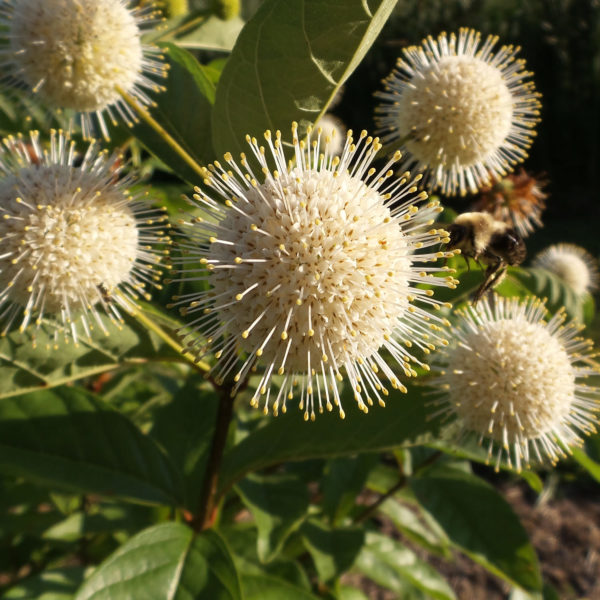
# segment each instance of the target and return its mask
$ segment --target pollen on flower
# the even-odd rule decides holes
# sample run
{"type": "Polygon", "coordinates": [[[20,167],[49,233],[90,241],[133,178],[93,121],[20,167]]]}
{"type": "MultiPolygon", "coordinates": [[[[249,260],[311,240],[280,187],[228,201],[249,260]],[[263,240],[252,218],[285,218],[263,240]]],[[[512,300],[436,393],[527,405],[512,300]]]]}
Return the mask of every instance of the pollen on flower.
{"type": "Polygon", "coordinates": [[[379,170],[370,166],[380,146],[379,141],[362,132],[356,141],[349,132],[340,156],[332,155],[328,140],[319,132],[308,131],[307,139],[301,141],[293,124],[293,161],[286,162],[280,132],[265,134],[268,151],[253,138],[248,138],[253,157],[259,164],[265,179],[259,183],[249,160],[243,154],[240,165],[226,154],[226,165],[216,163],[208,169],[205,184],[211,192],[197,188],[194,200],[203,217],[189,219],[180,245],[183,255],[179,262],[182,278],[206,279],[210,290],[178,297],[176,302],[191,319],[185,332],[189,349],[200,356],[209,351],[220,353],[213,375],[218,381],[230,377],[235,381],[234,394],[252,369],[263,367],[251,404],[276,413],[286,410],[287,402],[297,394],[305,419],[315,419],[315,411],[338,409],[344,416],[337,384],[345,371],[360,409],[365,412],[376,402],[383,406],[388,387],[405,389],[379,352],[385,349],[408,378],[417,373],[410,362],[422,363],[406,346],[424,350],[444,342],[440,332],[441,319],[424,308],[438,306],[438,302],[414,283],[455,286],[455,279],[435,276],[437,271],[447,273],[444,268],[427,265],[437,259],[438,253],[415,250],[440,244],[446,233],[412,221],[417,213],[430,224],[440,208],[435,200],[417,207],[423,199],[406,173],[401,180],[393,176],[392,166],[398,155],[379,170]],[[197,267],[204,261],[207,269],[197,267]]]}
{"type": "Polygon", "coordinates": [[[86,136],[90,136],[91,114],[95,115],[104,136],[108,137],[104,113],[114,122],[117,115],[128,124],[136,120],[133,112],[120,96],[123,91],[142,104],[152,103],[143,89],[159,90],[159,86],[147,75],[165,76],[165,67],[156,48],[141,44],[141,27],[156,19],[158,13],[150,6],[130,8],[128,0],[1,0],[0,5],[0,24],[6,31],[5,35],[2,67],[14,82],[39,94],[45,102],[55,107],[73,109],[82,114],[82,125],[86,136]]]}
{"type": "Polygon", "coordinates": [[[532,266],[545,269],[562,279],[576,294],[580,295],[597,288],[599,279],[597,262],[594,257],[583,248],[574,244],[560,243],[549,246],[533,258],[532,266]]]}
{"type": "Polygon", "coordinates": [[[463,433],[476,432],[481,443],[488,438],[488,459],[496,452],[496,469],[500,466],[503,456],[520,471],[524,463],[528,468],[532,461],[542,462],[546,459],[555,464],[571,447],[582,443],[581,436],[595,431],[600,409],[600,390],[581,383],[587,376],[599,373],[591,341],[578,337],[579,327],[571,323],[566,325],[564,312],[557,313],[546,322],[546,310],[542,302],[534,298],[526,302],[494,296],[492,303],[486,298],[460,314],[460,322],[452,329],[456,343],[444,350],[437,359],[438,374],[431,382],[432,387],[437,388],[435,404],[441,406],[439,413],[456,417],[463,433]]]}
{"type": "Polygon", "coordinates": [[[97,152],[95,144],[89,146],[82,158],[77,156],[75,147],[62,132],[52,132],[49,151],[42,149],[37,132],[32,132],[29,138],[4,138],[0,164],[3,178],[0,182],[0,301],[3,336],[16,325],[23,331],[32,321],[39,327],[45,317],[59,321],[63,328],[55,328],[56,338],[62,332],[77,343],[82,328],[89,338],[95,323],[107,334],[96,304],[115,322],[120,321],[119,307],[130,310],[147,284],[157,285],[160,273],[156,268],[160,257],[152,246],[161,239],[166,240],[164,215],[127,191],[131,177],[119,178],[120,158],[97,152]]]}
{"type": "Polygon", "coordinates": [[[516,58],[518,49],[506,45],[493,54],[497,38],[490,35],[482,45],[479,32],[462,28],[458,35],[441,33],[436,40],[430,36],[419,46],[405,48],[395,70],[384,81],[385,90],[376,94],[382,101],[376,110],[376,121],[384,143],[397,142],[409,152],[408,163],[428,172],[428,181],[432,189],[438,188],[447,195],[474,193],[493,178],[499,178],[527,156],[526,149],[530,146],[534,127],[538,120],[540,104],[533,82],[527,80],[532,74],[524,69],[524,61],[516,58]]]}

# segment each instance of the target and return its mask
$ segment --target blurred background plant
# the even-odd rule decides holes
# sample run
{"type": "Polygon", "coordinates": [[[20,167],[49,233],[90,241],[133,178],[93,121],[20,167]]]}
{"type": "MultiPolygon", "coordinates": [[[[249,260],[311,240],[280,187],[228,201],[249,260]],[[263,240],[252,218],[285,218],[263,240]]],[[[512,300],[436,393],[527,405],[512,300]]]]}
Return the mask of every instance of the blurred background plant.
{"type": "MultiPolygon", "coordinates": [[[[248,407],[257,378],[231,404],[178,350],[173,332],[183,325],[176,311],[165,308],[173,296],[203,291],[203,282],[179,281],[154,293],[152,303],[143,303],[143,320],[128,316],[121,331],[52,352],[52,328],[42,327],[33,346],[28,330],[1,338],[0,419],[0,588],[3,598],[68,599],[186,598],[242,600],[379,599],[538,599],[600,597],[600,512],[596,501],[600,482],[600,435],[594,434],[567,461],[516,473],[502,464],[499,474],[485,464],[486,452],[475,443],[453,444],[455,424],[432,419],[426,388],[412,384],[407,395],[392,393],[385,408],[373,407],[366,416],[353,407],[352,389],[342,389],[346,420],[328,413],[307,424],[296,409],[274,419],[248,407]]],[[[164,0],[166,21],[144,39],[162,45],[170,68],[165,91],[151,96],[157,105],[149,112],[163,132],[144,118],[132,128],[111,125],[107,148],[123,152],[151,196],[176,222],[201,175],[193,165],[205,166],[227,152],[240,153],[246,132],[259,137],[266,128],[288,131],[291,120],[314,121],[327,110],[353,131],[373,130],[373,95],[405,46],[420,43],[424,37],[465,27],[500,36],[501,44],[518,44],[542,96],[542,121],[524,168],[544,182],[545,212],[536,202],[536,227],[526,240],[529,258],[550,244],[573,242],[599,257],[597,170],[600,154],[600,3],[595,0],[384,0],[365,2],[273,0],[164,0]],[[192,161],[188,163],[167,139],[174,140],[192,161]]],[[[585,335],[600,343],[593,290],[581,293],[553,272],[526,264],[510,269],[497,291],[504,296],[545,297],[551,314],[562,309],[587,327],[585,335]]],[[[0,131],[5,137],[37,128],[46,138],[51,127],[69,127],[73,114],[46,108],[33,96],[5,88],[0,98],[0,131]]],[[[483,274],[457,257],[449,261],[461,283],[457,290],[436,291],[435,297],[461,306],[480,286],[483,274]]],[[[482,199],[477,195],[442,199],[446,224],[482,199]]]]}

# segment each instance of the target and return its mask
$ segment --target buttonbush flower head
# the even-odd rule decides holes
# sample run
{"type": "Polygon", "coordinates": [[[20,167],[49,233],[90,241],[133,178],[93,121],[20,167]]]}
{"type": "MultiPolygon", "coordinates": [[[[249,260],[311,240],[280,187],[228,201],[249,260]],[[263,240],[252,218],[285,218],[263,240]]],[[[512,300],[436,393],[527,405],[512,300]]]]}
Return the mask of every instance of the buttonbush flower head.
{"type": "Polygon", "coordinates": [[[597,261],[584,249],[574,244],[561,243],[550,246],[536,255],[531,266],[546,269],[566,282],[576,294],[581,295],[598,287],[598,270],[597,261]]]}
{"type": "Polygon", "coordinates": [[[152,246],[162,235],[164,215],[126,191],[131,178],[119,179],[120,158],[97,151],[96,144],[91,144],[83,156],[77,156],[74,144],[60,132],[52,132],[49,150],[43,149],[36,132],[32,132],[30,138],[4,139],[0,162],[0,315],[3,336],[16,326],[23,330],[33,321],[38,327],[46,316],[65,326],[55,328],[57,338],[60,329],[77,343],[82,328],[89,338],[95,323],[106,333],[107,329],[99,317],[99,308],[115,322],[120,320],[119,307],[130,310],[148,282],[153,285],[159,275],[155,268],[159,258],[152,246]]]}
{"type": "Polygon", "coordinates": [[[457,35],[443,33],[436,39],[430,36],[419,46],[405,48],[395,70],[384,81],[385,90],[376,94],[382,100],[376,111],[376,120],[384,143],[397,142],[410,153],[408,161],[429,172],[429,184],[447,195],[474,193],[492,177],[498,179],[517,163],[525,158],[538,118],[540,103],[532,81],[527,81],[532,74],[524,69],[524,60],[516,59],[518,49],[504,45],[495,55],[493,50],[498,38],[490,35],[482,45],[479,32],[462,28],[457,35]]]}
{"type": "Polygon", "coordinates": [[[141,44],[141,27],[156,18],[156,12],[151,6],[130,8],[128,0],[0,0],[0,26],[6,31],[2,56],[2,67],[14,82],[39,94],[44,101],[53,107],[73,109],[81,114],[84,135],[90,136],[91,115],[95,115],[104,136],[108,137],[105,114],[113,121],[118,116],[127,123],[135,120],[134,114],[120,94],[124,92],[144,105],[152,103],[144,89],[159,90],[159,86],[149,78],[149,74],[164,76],[165,68],[155,48],[141,44]]]}
{"type": "Polygon", "coordinates": [[[548,196],[543,192],[544,182],[528,174],[525,170],[521,169],[519,173],[510,174],[490,185],[486,185],[481,189],[480,194],[471,208],[475,211],[489,212],[496,220],[502,221],[512,227],[524,238],[534,231],[536,227],[542,227],[541,214],[546,207],[545,200],[548,196]]]}
{"type": "Polygon", "coordinates": [[[194,198],[201,212],[183,223],[189,236],[180,242],[182,276],[208,280],[209,290],[173,299],[189,318],[188,347],[199,355],[212,350],[218,360],[213,370],[217,382],[231,376],[235,393],[253,367],[263,367],[251,404],[276,413],[286,410],[286,403],[296,395],[305,419],[315,419],[315,410],[336,408],[344,416],[337,385],[345,371],[360,409],[366,412],[375,401],[382,405],[388,392],[386,379],[393,388],[406,390],[379,352],[383,351],[398,363],[406,376],[417,375],[413,364],[422,364],[419,357],[445,342],[439,333],[444,320],[425,308],[440,308],[431,289],[422,289],[414,284],[456,286],[448,268],[429,264],[438,258],[454,255],[429,248],[448,240],[446,231],[430,227],[440,208],[438,201],[425,202],[426,196],[407,175],[396,179],[390,167],[401,158],[398,152],[380,171],[371,166],[380,143],[362,132],[356,142],[349,131],[341,156],[333,156],[321,133],[308,130],[307,140],[299,141],[296,124],[292,126],[294,159],[287,164],[280,133],[265,132],[266,148],[248,136],[252,159],[242,155],[240,165],[227,153],[224,165],[217,162],[206,170],[205,191],[197,188],[194,198]],[[415,225],[413,218],[422,212],[428,217],[427,224],[415,225]],[[255,160],[260,169],[256,175],[255,160]]]}
{"type": "Polygon", "coordinates": [[[455,415],[463,432],[478,433],[480,443],[489,439],[488,459],[496,452],[496,469],[504,457],[519,470],[533,461],[548,459],[554,464],[571,446],[583,443],[581,436],[594,432],[600,408],[599,389],[581,383],[590,375],[598,373],[590,341],[578,337],[579,327],[573,324],[564,325],[565,314],[561,311],[545,322],[546,310],[542,302],[534,298],[522,302],[495,296],[492,302],[485,298],[459,315],[461,319],[452,332],[456,343],[444,350],[437,363],[443,368],[431,384],[444,394],[436,399],[442,414],[455,415]]]}

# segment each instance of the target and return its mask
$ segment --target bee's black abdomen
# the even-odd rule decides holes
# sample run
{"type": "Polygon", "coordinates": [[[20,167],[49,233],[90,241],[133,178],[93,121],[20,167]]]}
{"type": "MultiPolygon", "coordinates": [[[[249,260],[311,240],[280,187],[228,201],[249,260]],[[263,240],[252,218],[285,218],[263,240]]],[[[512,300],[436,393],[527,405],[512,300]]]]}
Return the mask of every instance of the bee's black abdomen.
{"type": "Polygon", "coordinates": [[[501,258],[508,264],[513,266],[521,264],[526,259],[526,246],[520,235],[513,229],[507,229],[503,232],[493,234],[490,241],[489,249],[492,253],[501,258]]]}

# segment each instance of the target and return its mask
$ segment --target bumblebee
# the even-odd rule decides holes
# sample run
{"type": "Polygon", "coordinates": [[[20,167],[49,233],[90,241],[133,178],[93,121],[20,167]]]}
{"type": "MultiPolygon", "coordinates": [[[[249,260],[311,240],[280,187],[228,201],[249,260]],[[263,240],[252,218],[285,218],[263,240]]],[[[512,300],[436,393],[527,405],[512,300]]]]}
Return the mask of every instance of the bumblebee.
{"type": "Polygon", "coordinates": [[[447,245],[448,249],[460,249],[469,268],[471,257],[482,269],[486,265],[483,282],[476,292],[473,301],[474,305],[487,292],[493,289],[501,280],[505,273],[508,265],[515,266],[521,264],[526,258],[526,247],[522,238],[512,227],[501,221],[496,220],[491,214],[484,212],[468,212],[459,215],[451,225],[445,227],[449,235],[450,240],[447,245]]]}

